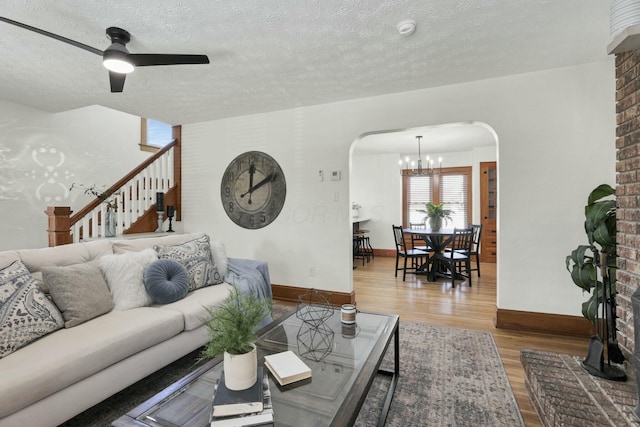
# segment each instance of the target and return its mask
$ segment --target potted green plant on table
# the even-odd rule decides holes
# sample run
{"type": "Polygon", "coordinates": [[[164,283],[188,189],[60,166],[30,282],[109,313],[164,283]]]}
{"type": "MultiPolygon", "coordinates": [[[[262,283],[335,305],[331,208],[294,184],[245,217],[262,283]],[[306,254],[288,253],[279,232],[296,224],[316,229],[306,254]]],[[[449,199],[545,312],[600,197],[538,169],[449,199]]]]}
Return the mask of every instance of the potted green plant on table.
{"type": "Polygon", "coordinates": [[[210,318],[205,323],[209,332],[209,340],[200,354],[201,359],[212,358],[224,353],[224,363],[225,385],[232,390],[243,390],[252,386],[257,381],[257,354],[255,344],[257,339],[256,328],[264,318],[270,314],[269,301],[258,299],[254,294],[240,292],[237,287],[233,286],[228,297],[221,306],[207,308],[210,318]]]}
{"type": "Polygon", "coordinates": [[[449,220],[453,221],[452,217],[453,211],[449,209],[444,209],[444,202],[438,203],[429,202],[425,204],[426,209],[418,211],[426,213],[425,222],[428,218],[429,228],[434,231],[440,230],[443,220],[445,221],[445,225],[449,220]]]}

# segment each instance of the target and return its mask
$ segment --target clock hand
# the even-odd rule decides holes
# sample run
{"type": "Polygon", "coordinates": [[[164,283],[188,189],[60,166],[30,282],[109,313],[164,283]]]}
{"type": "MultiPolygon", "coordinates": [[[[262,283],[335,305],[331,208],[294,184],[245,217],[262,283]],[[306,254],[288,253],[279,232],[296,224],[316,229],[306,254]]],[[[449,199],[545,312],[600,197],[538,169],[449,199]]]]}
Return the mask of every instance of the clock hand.
{"type": "Polygon", "coordinates": [[[248,194],[251,195],[252,192],[261,187],[267,183],[271,181],[276,177],[276,173],[271,173],[273,174],[270,174],[257,184],[249,189],[248,191],[240,195],[241,198],[248,194]]]}
{"type": "MultiPolygon", "coordinates": [[[[249,171],[250,176],[249,179],[249,190],[253,187],[253,183],[255,170],[255,166],[253,162],[252,162],[250,166],[249,171]]],[[[250,191],[249,196],[248,204],[250,204],[252,203],[251,198],[251,193],[250,191]]]]}
{"type": "Polygon", "coordinates": [[[252,162],[249,169],[250,178],[249,176],[249,187],[250,189],[253,185],[255,169],[255,166],[252,162]]]}

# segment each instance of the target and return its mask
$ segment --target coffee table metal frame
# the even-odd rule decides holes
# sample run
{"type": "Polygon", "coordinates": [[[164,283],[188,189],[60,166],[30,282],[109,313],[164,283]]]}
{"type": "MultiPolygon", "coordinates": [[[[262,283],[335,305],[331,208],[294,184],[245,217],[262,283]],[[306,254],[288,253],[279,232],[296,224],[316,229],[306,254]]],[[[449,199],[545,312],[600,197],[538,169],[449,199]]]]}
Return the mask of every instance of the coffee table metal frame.
{"type": "MultiPolygon", "coordinates": [[[[330,426],[352,426],[355,422],[377,373],[390,377],[390,383],[378,422],[379,427],[384,426],[398,380],[400,367],[399,352],[399,315],[394,315],[371,313],[366,314],[385,316],[390,320],[386,328],[378,338],[351,387],[349,392],[336,413],[330,426]],[[381,364],[392,338],[394,342],[394,364],[393,369],[387,369],[381,368],[381,364]]],[[[112,427],[146,427],[159,424],[147,423],[140,419],[145,413],[178,395],[202,375],[222,362],[222,357],[217,357],[208,361],[148,400],[113,422],[112,427]]],[[[289,315],[275,321],[258,332],[258,336],[263,337],[276,327],[282,324],[292,316],[296,316],[294,312],[289,315]]],[[[334,309],[339,317],[340,309],[334,309]]],[[[276,427],[278,424],[278,419],[276,414],[276,427]]]]}

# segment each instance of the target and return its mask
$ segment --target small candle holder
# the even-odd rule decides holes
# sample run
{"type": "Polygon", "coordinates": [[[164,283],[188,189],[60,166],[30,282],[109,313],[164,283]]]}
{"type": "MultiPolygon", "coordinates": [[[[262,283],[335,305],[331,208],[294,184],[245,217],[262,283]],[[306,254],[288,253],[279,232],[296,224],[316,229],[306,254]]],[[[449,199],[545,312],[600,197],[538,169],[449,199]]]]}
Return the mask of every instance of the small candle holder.
{"type": "Polygon", "coordinates": [[[158,219],[158,227],[156,231],[157,233],[161,233],[163,232],[162,228],[164,212],[162,211],[157,211],[158,219]]]}
{"type": "Polygon", "coordinates": [[[172,218],[174,217],[175,211],[175,207],[170,205],[168,206],[167,207],[167,215],[169,222],[169,227],[167,231],[168,232],[174,232],[174,230],[172,228],[172,218]]]}
{"type": "Polygon", "coordinates": [[[156,211],[158,218],[158,227],[156,231],[156,232],[161,233],[163,232],[162,228],[164,212],[165,207],[164,206],[164,193],[160,192],[156,192],[156,211]]]}

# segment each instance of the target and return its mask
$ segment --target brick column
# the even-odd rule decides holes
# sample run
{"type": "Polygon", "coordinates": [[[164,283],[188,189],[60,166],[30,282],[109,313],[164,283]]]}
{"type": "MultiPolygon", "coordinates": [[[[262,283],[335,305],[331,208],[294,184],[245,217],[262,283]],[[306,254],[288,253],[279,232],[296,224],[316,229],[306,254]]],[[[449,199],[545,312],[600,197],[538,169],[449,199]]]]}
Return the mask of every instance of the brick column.
{"type": "Polygon", "coordinates": [[[616,116],[617,180],[616,192],[618,205],[617,216],[617,247],[618,255],[617,264],[618,268],[616,288],[618,293],[616,301],[618,319],[617,323],[618,331],[617,337],[625,357],[629,360],[634,348],[633,314],[630,297],[640,285],[640,122],[640,51],[622,52],[616,55],[616,116]]]}
{"type": "Polygon", "coordinates": [[[57,246],[72,243],[72,237],[70,231],[70,217],[72,212],[70,207],[48,206],[45,212],[48,217],[48,233],[49,247],[57,246]]]}

